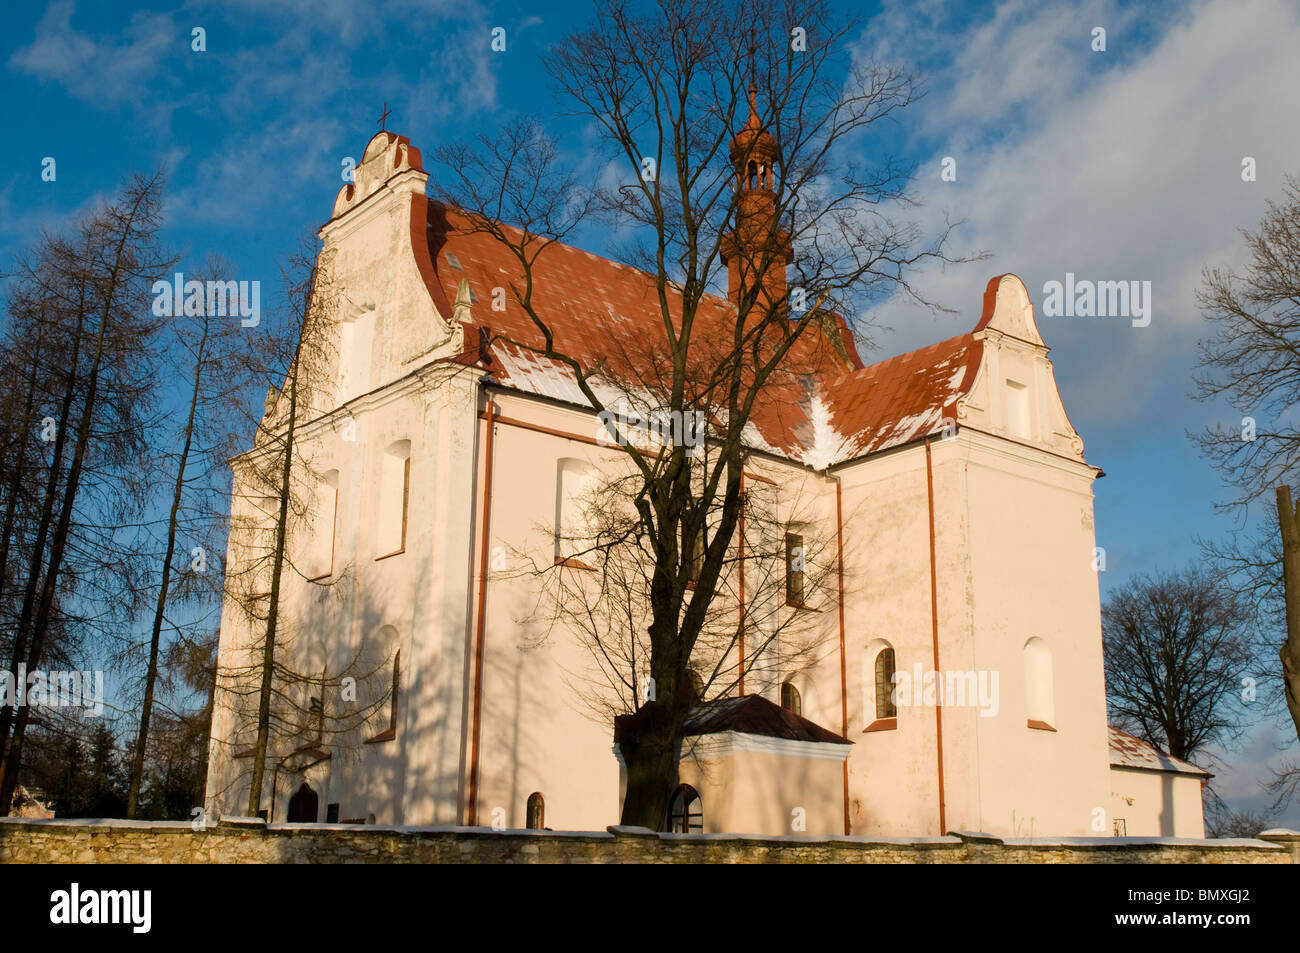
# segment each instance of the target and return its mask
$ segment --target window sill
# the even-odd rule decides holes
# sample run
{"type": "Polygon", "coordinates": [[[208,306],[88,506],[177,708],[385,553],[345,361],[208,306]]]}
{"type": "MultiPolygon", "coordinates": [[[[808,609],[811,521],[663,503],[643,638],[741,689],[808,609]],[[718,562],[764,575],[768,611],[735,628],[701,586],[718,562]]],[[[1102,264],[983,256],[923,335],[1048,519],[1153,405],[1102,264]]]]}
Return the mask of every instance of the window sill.
{"type": "Polygon", "coordinates": [[[1043,721],[1032,719],[1027,719],[1027,728],[1052,732],[1058,731],[1053,726],[1043,721]]]}
{"type": "Polygon", "coordinates": [[[364,744],[373,744],[394,741],[396,737],[396,732],[395,728],[390,728],[377,735],[366,740],[364,744]]]}
{"type": "Polygon", "coordinates": [[[786,605],[787,607],[814,612],[819,612],[819,609],[804,602],[787,600],[786,605]]]}
{"type": "Polygon", "coordinates": [[[380,561],[403,554],[405,551],[404,547],[386,554],[375,557],[375,561],[380,561]]]}
{"type": "Polygon", "coordinates": [[[877,719],[863,729],[863,733],[891,730],[897,730],[897,716],[889,718],[877,719]]]}
{"type": "Polygon", "coordinates": [[[596,571],[595,567],[591,566],[575,557],[565,557],[557,556],[553,565],[567,568],[583,570],[592,572],[596,571]]]}

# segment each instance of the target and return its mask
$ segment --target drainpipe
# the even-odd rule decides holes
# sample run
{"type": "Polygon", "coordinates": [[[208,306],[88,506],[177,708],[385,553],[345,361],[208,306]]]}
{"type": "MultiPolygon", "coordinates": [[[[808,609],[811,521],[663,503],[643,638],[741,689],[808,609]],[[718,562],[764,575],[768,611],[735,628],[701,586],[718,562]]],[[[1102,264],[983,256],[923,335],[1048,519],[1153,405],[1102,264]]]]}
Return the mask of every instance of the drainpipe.
{"type": "MultiPolygon", "coordinates": [[[[940,672],[939,639],[939,626],[937,610],[937,589],[934,492],[931,446],[931,438],[927,436],[925,440],[927,490],[929,522],[929,545],[933,664],[936,680],[940,672]]],[[[946,818],[943,764],[942,697],[938,696],[935,708],[936,730],[937,782],[940,837],[946,834],[946,818]]]]}
{"type": "Polygon", "coordinates": [[[487,431],[485,447],[479,574],[475,629],[474,664],[474,684],[469,782],[467,794],[467,826],[477,826],[477,811],[479,772],[483,661],[485,633],[485,604],[490,535],[489,526],[491,505],[492,459],[495,425],[495,405],[489,394],[486,413],[487,431]]]}

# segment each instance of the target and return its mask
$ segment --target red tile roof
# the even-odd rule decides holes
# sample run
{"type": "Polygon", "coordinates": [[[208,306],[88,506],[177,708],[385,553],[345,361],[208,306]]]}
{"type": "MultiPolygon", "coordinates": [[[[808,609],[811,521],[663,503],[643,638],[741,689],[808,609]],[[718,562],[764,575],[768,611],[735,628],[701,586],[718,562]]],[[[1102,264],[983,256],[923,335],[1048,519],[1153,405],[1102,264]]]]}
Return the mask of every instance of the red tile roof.
{"type": "Polygon", "coordinates": [[[1174,757],[1159,750],[1152,745],[1108,724],[1109,738],[1110,764],[1124,767],[1164,771],[1210,777],[1210,773],[1186,761],[1174,757]]]}
{"type": "MultiPolygon", "coordinates": [[[[836,328],[813,326],[791,350],[780,374],[770,380],[752,414],[747,444],[819,468],[918,439],[941,430],[945,416],[955,417],[955,403],[972,385],[982,346],[968,334],[864,368],[843,319],[836,328]]],[[[668,367],[667,340],[653,275],[558,242],[541,253],[534,267],[534,305],[555,333],[556,350],[574,356],[585,369],[601,365],[615,393],[638,389],[668,367]]],[[[480,358],[480,328],[490,329],[492,363],[485,367],[501,385],[587,407],[570,370],[529,350],[543,346],[542,333],[508,297],[504,311],[492,309],[494,288],[506,288],[521,271],[510,251],[488,233],[474,230],[472,219],[457,210],[429,202],[429,247],[433,268],[431,292],[440,311],[447,315],[461,279],[467,280],[474,298],[462,362],[473,363],[480,358]]],[[[736,309],[726,298],[706,294],[699,307],[692,349],[702,369],[710,367],[710,350],[728,345],[736,309]]]]}
{"type": "Polygon", "coordinates": [[[983,343],[968,333],[879,363],[845,375],[830,387],[830,424],[839,432],[847,435],[838,459],[850,459],[910,442],[943,430],[946,419],[956,423],[956,401],[970,391],[982,357],[983,343]]]}

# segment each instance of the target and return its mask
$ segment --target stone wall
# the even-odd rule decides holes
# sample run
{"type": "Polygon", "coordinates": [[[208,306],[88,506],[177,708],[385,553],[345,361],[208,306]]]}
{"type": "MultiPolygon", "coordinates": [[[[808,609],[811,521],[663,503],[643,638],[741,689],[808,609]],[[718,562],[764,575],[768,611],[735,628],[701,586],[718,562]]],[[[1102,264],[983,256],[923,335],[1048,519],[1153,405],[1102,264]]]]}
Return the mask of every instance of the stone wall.
{"type": "Polygon", "coordinates": [[[195,832],[189,823],[110,820],[37,820],[0,817],[0,863],[344,863],[615,863],[619,862],[722,863],[1300,863],[1300,832],[1266,831],[1259,840],[1187,840],[1160,838],[997,839],[988,835],[959,832],[946,837],[902,838],[691,835],[656,834],[639,828],[611,828],[604,832],[499,831],[481,828],[400,828],[319,824],[267,826],[259,820],[231,819],[195,832]]]}

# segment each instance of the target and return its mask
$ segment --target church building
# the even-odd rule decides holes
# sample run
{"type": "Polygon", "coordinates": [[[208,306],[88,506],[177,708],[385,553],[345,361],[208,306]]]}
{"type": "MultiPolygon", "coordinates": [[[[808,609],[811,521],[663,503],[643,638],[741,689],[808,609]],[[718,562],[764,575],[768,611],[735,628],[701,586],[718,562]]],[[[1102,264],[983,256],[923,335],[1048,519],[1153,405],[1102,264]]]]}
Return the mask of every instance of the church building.
{"type": "MultiPolygon", "coordinates": [[[[811,326],[805,335],[819,362],[800,389],[755,411],[744,482],[791,544],[817,551],[827,572],[814,584],[786,558],[767,567],[781,587],[756,626],[798,621],[816,637],[810,651],[787,652],[781,634],[741,678],[701,676],[681,733],[680,789],[665,810],[665,829],[689,832],[927,836],[960,829],[1016,837],[1203,834],[1197,770],[1107,728],[1093,496],[1099,475],[1067,415],[1025,285],[1010,273],[989,280],[965,333],[875,364],[864,364],[843,321],[811,326]]],[[[293,671],[324,673],[301,707],[342,730],[292,731],[273,718],[261,806],[269,820],[599,830],[619,822],[623,771],[619,742],[635,725],[635,705],[593,713],[590,642],[543,610],[542,589],[556,572],[581,580],[598,571],[565,549],[578,493],[620,460],[568,369],[519,344],[538,337],[519,309],[492,307],[518,266],[505,248],[459,211],[428,199],[420,152],[402,135],[374,135],[321,231],[321,262],[338,292],[329,380],[296,415],[296,437],[310,486],[311,516],[295,529],[280,594],[284,636],[276,662],[293,671]],[[347,670],[367,675],[343,693],[332,676],[347,670]],[[521,558],[548,572],[517,572],[521,558]]],[[[558,346],[592,364],[663,332],[653,276],[565,244],[553,244],[536,261],[534,303],[555,330],[558,346]]],[[[242,815],[249,799],[256,697],[219,678],[212,730],[207,811],[242,815]]],[[[218,663],[224,671],[254,671],[262,650],[257,631],[231,596],[224,606],[218,663]]],[[[235,523],[260,512],[250,474],[262,447],[234,459],[235,523]]],[[[702,319],[723,328],[736,307],[723,295],[705,297],[702,319]]],[[[232,527],[228,561],[234,575],[253,558],[245,534],[232,527]]],[[[288,401],[269,395],[267,425],[284,427],[288,401]]],[[[770,166],[755,178],[738,169],[741,188],[764,189],[770,166]]]]}

